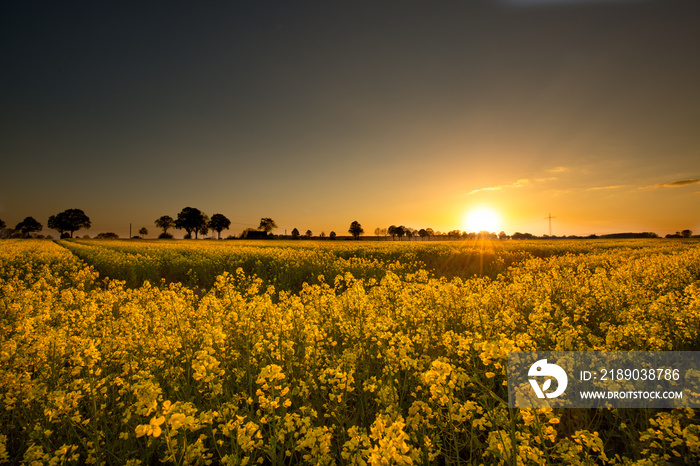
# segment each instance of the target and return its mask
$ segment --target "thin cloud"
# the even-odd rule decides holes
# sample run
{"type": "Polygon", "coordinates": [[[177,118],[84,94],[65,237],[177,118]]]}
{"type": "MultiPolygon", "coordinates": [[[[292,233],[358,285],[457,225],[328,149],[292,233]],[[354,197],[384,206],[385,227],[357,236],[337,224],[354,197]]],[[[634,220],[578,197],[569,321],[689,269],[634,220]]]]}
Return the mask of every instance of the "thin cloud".
{"type": "Polygon", "coordinates": [[[505,189],[519,188],[529,183],[529,179],[520,179],[515,182],[510,184],[492,186],[478,189],[472,191],[468,194],[474,194],[478,192],[485,191],[496,191],[500,190],[505,189]]]}
{"type": "Polygon", "coordinates": [[[560,166],[558,167],[557,167],[547,170],[550,173],[561,173],[568,172],[570,168],[566,167],[560,166]]]}
{"type": "Polygon", "coordinates": [[[691,179],[687,180],[682,180],[664,183],[654,185],[651,187],[680,187],[693,184],[698,184],[700,183],[700,179],[691,179]]]}
{"type": "Polygon", "coordinates": [[[669,183],[662,183],[656,186],[667,188],[676,188],[679,186],[685,186],[691,184],[700,183],[700,179],[693,179],[695,180],[690,180],[672,181],[669,183]]]}
{"type": "Polygon", "coordinates": [[[603,186],[587,188],[588,191],[609,190],[616,189],[627,187],[627,185],[612,185],[608,186],[603,186]]]}

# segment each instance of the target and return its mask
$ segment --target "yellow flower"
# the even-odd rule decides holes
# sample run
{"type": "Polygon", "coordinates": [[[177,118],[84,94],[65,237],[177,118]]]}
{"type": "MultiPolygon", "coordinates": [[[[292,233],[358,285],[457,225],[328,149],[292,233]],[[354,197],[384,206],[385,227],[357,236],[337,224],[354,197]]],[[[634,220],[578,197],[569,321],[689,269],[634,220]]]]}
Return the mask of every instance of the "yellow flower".
{"type": "Polygon", "coordinates": [[[139,437],[146,435],[150,435],[154,437],[159,437],[162,432],[161,426],[165,420],[164,415],[159,417],[153,417],[147,425],[139,425],[135,428],[136,436],[139,437]]]}

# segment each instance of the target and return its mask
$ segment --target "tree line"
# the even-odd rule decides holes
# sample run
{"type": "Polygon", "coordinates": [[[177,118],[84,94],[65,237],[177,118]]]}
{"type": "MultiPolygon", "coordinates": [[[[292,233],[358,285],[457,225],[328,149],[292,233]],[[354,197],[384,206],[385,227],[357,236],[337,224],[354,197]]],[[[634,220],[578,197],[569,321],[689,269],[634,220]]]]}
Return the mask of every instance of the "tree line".
{"type": "MultiPolygon", "coordinates": [[[[231,222],[224,214],[216,213],[211,218],[197,208],[185,207],[174,218],[168,215],[164,215],[156,219],[154,225],[163,231],[158,237],[165,240],[174,236],[167,231],[173,228],[186,231],[185,238],[189,239],[193,237],[197,239],[200,235],[207,235],[210,230],[217,232],[217,236],[220,240],[222,231],[229,229],[231,222]]],[[[89,217],[80,209],[68,209],[60,213],[49,217],[47,221],[47,227],[59,232],[60,238],[73,238],[75,232],[81,229],[88,229],[92,226],[89,217]]],[[[29,237],[43,230],[43,225],[32,217],[27,217],[11,229],[6,228],[6,223],[0,218],[0,229],[4,237],[29,237]]],[[[257,229],[248,228],[241,234],[241,238],[263,238],[270,237],[272,231],[278,227],[273,219],[268,217],[262,217],[257,229]]],[[[353,221],[348,231],[356,240],[364,231],[359,222],[353,221]]],[[[119,238],[116,233],[99,233],[96,238],[119,238]]],[[[142,227],[138,233],[142,235],[148,235],[147,227],[142,227]]],[[[292,235],[298,237],[300,232],[295,228],[292,235]]],[[[331,232],[330,237],[336,238],[335,232],[331,232]]],[[[311,232],[307,230],[307,236],[311,236],[311,232]]]]}
{"type": "MultiPolygon", "coordinates": [[[[61,238],[73,237],[74,232],[83,228],[89,229],[91,225],[90,220],[81,209],[68,209],[60,213],[49,217],[47,221],[47,227],[59,232],[61,238]]],[[[6,232],[4,236],[15,237],[28,237],[33,233],[37,233],[43,230],[43,225],[31,216],[26,218],[17,224],[14,229],[7,229],[5,222],[0,219],[0,228],[6,232]]]]}
{"type": "MultiPolygon", "coordinates": [[[[405,238],[410,241],[415,237],[419,237],[423,240],[432,238],[449,239],[506,239],[510,238],[506,233],[502,231],[498,234],[486,231],[477,232],[469,232],[457,230],[452,230],[445,233],[428,228],[415,229],[410,227],[392,225],[386,228],[377,227],[374,231],[376,237],[382,236],[386,237],[391,236],[393,241],[397,239],[401,241],[405,238]]],[[[515,234],[520,236],[520,233],[515,234]]]]}
{"type": "MultiPolygon", "coordinates": [[[[199,234],[206,235],[210,229],[217,232],[217,237],[221,239],[221,231],[228,229],[232,222],[222,214],[214,214],[210,219],[198,209],[190,207],[184,207],[175,220],[169,215],[162,216],[155,220],[155,225],[164,231],[158,237],[163,239],[172,237],[167,230],[173,228],[184,229],[186,233],[185,239],[191,239],[193,233],[196,240],[199,234]]],[[[268,217],[262,217],[257,229],[247,228],[239,236],[244,239],[259,239],[272,237],[271,232],[278,227],[274,220],[268,217]]],[[[353,221],[347,231],[357,240],[364,231],[359,222],[353,221]]],[[[291,237],[295,239],[302,237],[299,230],[295,227],[291,233],[291,237]]],[[[336,239],[336,233],[332,230],[329,235],[330,239],[336,239]]],[[[312,232],[307,230],[305,236],[309,238],[312,237],[312,232]]],[[[320,237],[324,238],[326,233],[322,232],[320,237]]]]}
{"type": "MultiPolygon", "coordinates": [[[[350,225],[348,231],[352,236],[356,240],[365,232],[361,225],[358,221],[353,221],[350,225]]],[[[291,237],[294,239],[300,238],[300,233],[298,229],[294,228],[291,233],[291,237]]],[[[327,237],[332,240],[336,239],[337,235],[335,231],[331,231],[327,237]]],[[[311,230],[307,230],[304,236],[309,239],[313,237],[311,230]]],[[[326,236],[325,232],[322,231],[319,236],[319,238],[325,238],[326,236]]]]}
{"type": "MultiPolygon", "coordinates": [[[[555,238],[582,239],[605,238],[609,239],[620,238],[659,238],[657,234],[649,232],[639,233],[621,233],[602,235],[555,237],[544,236],[540,237],[527,233],[516,232],[510,236],[502,231],[498,234],[485,231],[477,233],[454,230],[444,233],[428,228],[415,229],[401,225],[392,225],[386,228],[377,227],[374,231],[376,237],[391,235],[392,240],[401,240],[405,237],[410,241],[413,237],[449,239],[490,239],[488,240],[555,238]]],[[[207,235],[211,231],[216,231],[218,239],[221,239],[221,232],[230,228],[231,222],[227,217],[219,213],[213,214],[211,218],[197,208],[185,207],[174,218],[168,215],[164,215],[156,219],[154,225],[162,230],[159,239],[169,239],[174,237],[167,231],[174,228],[185,231],[185,239],[207,235]]],[[[73,238],[74,233],[81,229],[88,229],[92,226],[89,217],[80,209],[69,209],[47,218],[47,228],[60,232],[60,238],[73,238]]],[[[13,228],[7,228],[4,221],[0,218],[0,237],[43,237],[35,234],[43,230],[43,225],[32,217],[26,217],[13,228]]],[[[268,217],[262,217],[258,229],[248,228],[241,233],[240,238],[249,239],[270,238],[272,230],[278,228],[274,220],[268,217]]],[[[352,221],[348,231],[356,241],[365,231],[358,221],[352,221]]],[[[667,234],[665,238],[693,238],[692,230],[687,229],[673,234],[667,234]]],[[[119,238],[116,233],[100,233],[95,238],[119,238]]],[[[294,240],[302,237],[298,229],[294,228],[290,234],[294,240]]],[[[147,236],[148,230],[143,226],[138,233],[147,236]]],[[[304,237],[313,238],[311,230],[306,230],[304,237]]],[[[331,231],[328,237],[334,240],[337,236],[335,231],[331,231]]],[[[325,232],[321,232],[319,238],[326,238],[325,232]]]]}
{"type": "Polygon", "coordinates": [[[159,235],[159,238],[172,238],[173,236],[166,231],[169,229],[174,228],[186,231],[185,239],[192,238],[193,233],[196,240],[199,234],[205,235],[208,234],[209,230],[216,231],[220,240],[221,231],[228,229],[231,224],[230,220],[220,213],[215,214],[210,218],[198,209],[190,207],[184,207],[174,220],[170,215],[161,216],[154,222],[157,227],[163,230],[163,233],[159,235]]]}

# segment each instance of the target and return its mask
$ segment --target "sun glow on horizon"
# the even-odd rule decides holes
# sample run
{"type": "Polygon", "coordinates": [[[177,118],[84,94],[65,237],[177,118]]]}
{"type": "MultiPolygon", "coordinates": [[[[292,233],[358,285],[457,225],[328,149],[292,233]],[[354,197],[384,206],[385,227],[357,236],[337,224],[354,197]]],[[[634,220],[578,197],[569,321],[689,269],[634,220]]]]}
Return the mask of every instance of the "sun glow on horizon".
{"type": "Polygon", "coordinates": [[[497,212],[490,208],[483,207],[468,211],[465,217],[465,230],[471,232],[478,232],[482,231],[495,232],[499,227],[501,222],[500,217],[497,212]]]}

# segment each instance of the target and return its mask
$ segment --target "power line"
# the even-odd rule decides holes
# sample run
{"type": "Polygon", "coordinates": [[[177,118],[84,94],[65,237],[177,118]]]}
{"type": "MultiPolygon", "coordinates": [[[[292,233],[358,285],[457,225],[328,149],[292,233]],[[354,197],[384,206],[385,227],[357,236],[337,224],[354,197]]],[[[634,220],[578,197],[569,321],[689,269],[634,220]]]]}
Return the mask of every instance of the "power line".
{"type": "Polygon", "coordinates": [[[549,219],[549,235],[551,238],[552,234],[552,219],[557,217],[552,217],[551,213],[549,213],[547,218],[546,216],[545,219],[545,220],[549,219]]]}
{"type": "Polygon", "coordinates": [[[501,227],[510,227],[522,225],[527,225],[532,224],[539,223],[542,221],[540,220],[531,220],[533,221],[518,222],[514,223],[510,223],[501,225],[501,227]]]}

